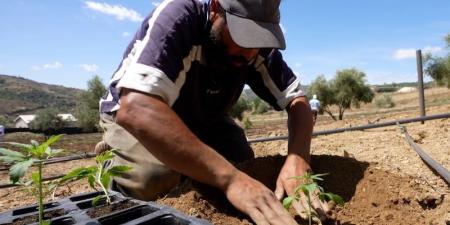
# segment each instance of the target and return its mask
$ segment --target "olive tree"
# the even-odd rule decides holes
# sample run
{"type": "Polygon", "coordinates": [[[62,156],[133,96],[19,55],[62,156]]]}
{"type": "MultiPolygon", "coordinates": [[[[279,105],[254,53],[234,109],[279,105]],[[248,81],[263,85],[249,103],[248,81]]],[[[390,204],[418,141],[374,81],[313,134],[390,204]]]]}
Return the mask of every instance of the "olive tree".
{"type": "Polygon", "coordinates": [[[345,111],[353,106],[355,107],[359,107],[361,103],[370,103],[374,97],[374,93],[366,83],[365,77],[366,77],[365,73],[354,68],[350,69],[338,70],[333,80],[327,81],[323,75],[320,76],[314,80],[310,86],[309,91],[312,94],[316,94],[321,104],[321,110],[327,113],[335,120],[337,119],[333,114],[331,108],[334,104],[338,109],[338,119],[342,121],[345,111]]]}
{"type": "Polygon", "coordinates": [[[31,122],[30,127],[33,129],[42,131],[47,134],[47,133],[64,128],[66,126],[66,122],[62,117],[58,116],[58,112],[56,109],[52,108],[46,108],[48,109],[44,109],[37,112],[35,119],[31,122]]]}
{"type": "Polygon", "coordinates": [[[310,99],[312,95],[317,95],[318,100],[320,100],[321,105],[319,111],[320,113],[325,112],[332,118],[336,121],[336,117],[332,114],[331,106],[335,104],[336,100],[334,94],[335,94],[333,88],[330,81],[329,83],[324,76],[325,75],[321,75],[315,79],[311,84],[308,92],[311,96],[310,97],[309,95],[310,99]]]}
{"type": "MultiPolygon", "coordinates": [[[[434,79],[439,86],[445,86],[450,89],[450,53],[446,53],[448,54],[445,56],[438,56],[430,54],[426,54],[424,58],[425,58],[425,70],[426,74],[427,74],[434,79]]],[[[450,33],[446,35],[445,39],[447,48],[450,49],[450,33]]]]}
{"type": "Polygon", "coordinates": [[[244,112],[251,109],[251,106],[248,100],[242,95],[241,95],[238,100],[233,106],[229,112],[229,114],[232,118],[236,118],[241,121],[242,121],[244,112]]]}
{"type": "Polygon", "coordinates": [[[374,97],[374,93],[366,83],[365,77],[366,77],[365,73],[354,68],[350,69],[346,69],[338,71],[334,80],[332,80],[333,89],[335,94],[335,103],[339,109],[339,120],[343,120],[343,116],[346,109],[350,109],[352,105],[359,108],[361,102],[366,103],[370,103],[374,97]]]}
{"type": "Polygon", "coordinates": [[[106,93],[106,88],[103,84],[100,77],[96,75],[92,79],[88,81],[88,87],[87,91],[81,93],[78,97],[77,105],[75,113],[78,121],[78,125],[85,131],[93,131],[98,129],[99,111],[99,101],[102,96],[106,93]]]}

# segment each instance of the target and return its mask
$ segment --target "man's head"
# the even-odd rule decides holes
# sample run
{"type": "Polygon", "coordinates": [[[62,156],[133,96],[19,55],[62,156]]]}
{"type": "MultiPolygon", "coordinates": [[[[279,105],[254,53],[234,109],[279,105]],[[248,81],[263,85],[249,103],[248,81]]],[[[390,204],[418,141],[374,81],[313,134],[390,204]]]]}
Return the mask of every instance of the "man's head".
{"type": "Polygon", "coordinates": [[[313,95],[313,99],[317,99],[317,95],[313,95]]]}
{"type": "Polygon", "coordinates": [[[279,7],[280,0],[211,0],[210,11],[210,20],[212,24],[210,38],[216,48],[225,54],[229,63],[235,66],[241,66],[252,62],[257,55],[260,48],[285,48],[285,41],[279,23],[279,7]]]}

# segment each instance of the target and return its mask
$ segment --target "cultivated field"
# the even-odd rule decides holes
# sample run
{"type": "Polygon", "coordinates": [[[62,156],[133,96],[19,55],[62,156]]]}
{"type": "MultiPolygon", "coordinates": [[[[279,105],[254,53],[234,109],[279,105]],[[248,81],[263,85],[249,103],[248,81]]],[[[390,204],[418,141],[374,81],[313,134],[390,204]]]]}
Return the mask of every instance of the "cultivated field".
{"type": "MultiPolygon", "coordinates": [[[[346,204],[335,209],[328,224],[450,224],[450,188],[448,184],[429,169],[410,147],[396,126],[368,130],[349,132],[317,137],[312,140],[313,168],[316,173],[329,173],[322,185],[328,191],[339,194],[344,197],[346,204]]],[[[251,224],[246,217],[234,210],[219,192],[195,183],[187,182],[157,202],[169,205],[187,214],[207,219],[214,224],[251,224]]],[[[319,116],[315,131],[361,125],[374,122],[382,122],[419,116],[417,93],[393,94],[396,107],[388,109],[378,109],[372,104],[364,105],[359,109],[348,110],[343,121],[334,121],[327,115],[319,116]]],[[[450,119],[441,119],[420,123],[406,124],[407,129],[417,143],[432,157],[446,168],[450,170],[450,119]]],[[[252,144],[258,158],[237,166],[260,180],[273,189],[277,174],[283,162],[283,157],[287,152],[287,141],[274,141],[252,144]]],[[[254,126],[246,131],[249,138],[286,135],[286,113],[273,112],[265,115],[249,115],[254,126]]],[[[443,88],[426,89],[427,115],[446,113],[450,112],[450,90],[443,88]]],[[[100,139],[101,134],[65,136],[59,146],[69,150],[70,154],[78,152],[91,151],[96,142],[100,139]]],[[[21,192],[16,188],[0,189],[0,211],[4,211],[12,208],[29,204],[34,201],[26,192],[21,192]]],[[[91,159],[87,159],[49,165],[46,169],[47,176],[57,175],[73,167],[95,163],[91,159]]],[[[57,193],[57,198],[83,192],[90,191],[86,182],[78,182],[68,187],[63,187],[57,193]]],[[[31,138],[42,139],[39,135],[23,133],[6,135],[6,141],[27,141],[31,138]]],[[[8,181],[7,171],[2,171],[0,175],[3,184],[8,181]]]]}

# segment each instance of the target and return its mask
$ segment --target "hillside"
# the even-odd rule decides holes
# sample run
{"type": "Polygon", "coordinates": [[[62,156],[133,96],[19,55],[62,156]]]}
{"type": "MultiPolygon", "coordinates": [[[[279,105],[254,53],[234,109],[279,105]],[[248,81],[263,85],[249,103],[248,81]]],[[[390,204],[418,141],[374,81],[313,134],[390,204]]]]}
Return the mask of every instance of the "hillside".
{"type": "Polygon", "coordinates": [[[57,85],[51,85],[37,82],[20,77],[4,75],[0,75],[0,115],[8,115],[8,117],[13,117],[19,114],[34,114],[37,110],[49,107],[53,107],[62,113],[73,113],[76,105],[76,96],[84,90],[69,88],[57,85]]]}

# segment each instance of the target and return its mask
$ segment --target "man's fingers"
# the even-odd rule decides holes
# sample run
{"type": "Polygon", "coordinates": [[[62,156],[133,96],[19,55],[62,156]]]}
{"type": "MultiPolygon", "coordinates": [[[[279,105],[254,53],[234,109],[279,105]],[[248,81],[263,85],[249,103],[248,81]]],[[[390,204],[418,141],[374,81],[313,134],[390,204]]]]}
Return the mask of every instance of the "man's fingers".
{"type": "Polygon", "coordinates": [[[285,191],[281,180],[279,178],[276,183],[276,188],[275,192],[274,192],[277,199],[281,201],[283,199],[285,191]]]}
{"type": "Polygon", "coordinates": [[[249,210],[248,214],[253,221],[258,225],[270,225],[267,220],[266,220],[264,216],[258,209],[254,208],[250,210],[249,210]]]}
{"type": "Polygon", "coordinates": [[[294,200],[292,203],[293,208],[294,208],[297,213],[301,218],[306,219],[308,218],[308,209],[303,205],[301,201],[294,200]]]}
{"type": "Polygon", "coordinates": [[[271,198],[270,199],[266,199],[266,204],[261,204],[261,212],[264,214],[271,224],[276,225],[280,224],[281,225],[298,225],[295,221],[279,202],[277,199],[271,198]]]}
{"type": "Polygon", "coordinates": [[[328,213],[323,207],[322,202],[318,197],[316,194],[312,194],[311,196],[310,194],[311,201],[313,208],[317,214],[318,218],[322,221],[325,221],[327,218],[327,213],[328,213]]]}

